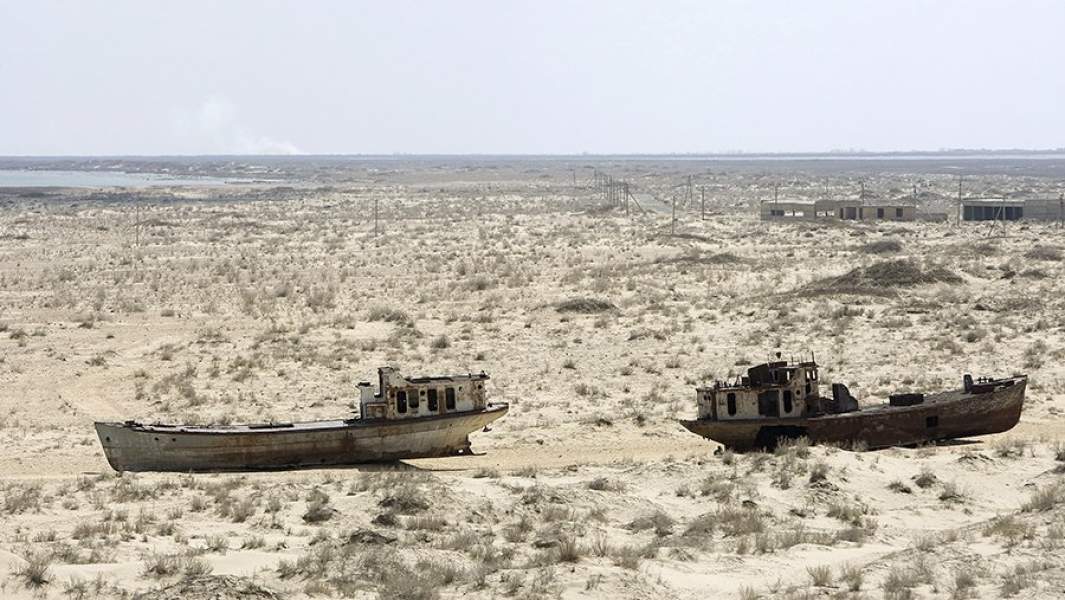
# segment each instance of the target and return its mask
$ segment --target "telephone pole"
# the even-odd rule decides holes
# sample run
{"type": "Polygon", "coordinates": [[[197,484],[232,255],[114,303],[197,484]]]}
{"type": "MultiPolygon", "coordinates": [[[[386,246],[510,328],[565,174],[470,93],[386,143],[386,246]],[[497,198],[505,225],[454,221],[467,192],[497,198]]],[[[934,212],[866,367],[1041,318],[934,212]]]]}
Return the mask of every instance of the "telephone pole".
{"type": "Polygon", "coordinates": [[[958,180],[957,215],[957,220],[960,225],[963,216],[962,195],[962,185],[963,175],[959,173],[958,180]]]}
{"type": "Polygon", "coordinates": [[[675,192],[672,197],[672,204],[671,227],[671,236],[675,236],[676,214],[676,207],[677,197],[675,192]]]}

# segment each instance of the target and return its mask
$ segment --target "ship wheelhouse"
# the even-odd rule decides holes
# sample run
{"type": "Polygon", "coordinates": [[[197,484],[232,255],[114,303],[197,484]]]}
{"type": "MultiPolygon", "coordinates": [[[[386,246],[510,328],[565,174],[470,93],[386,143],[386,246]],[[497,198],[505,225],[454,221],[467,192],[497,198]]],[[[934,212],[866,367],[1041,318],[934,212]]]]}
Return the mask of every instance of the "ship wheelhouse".
{"type": "Polygon", "coordinates": [[[715,381],[712,386],[697,388],[697,400],[700,419],[720,421],[756,419],[776,419],[799,418],[822,412],[817,364],[812,361],[793,363],[778,361],[756,365],[749,368],[746,375],[734,381],[715,381]]]}
{"type": "Polygon", "coordinates": [[[360,418],[365,419],[380,419],[397,420],[483,410],[486,405],[485,383],[490,377],[483,372],[448,376],[406,378],[391,366],[378,369],[379,380],[378,391],[374,392],[371,382],[360,382],[358,386],[360,391],[360,418]]]}

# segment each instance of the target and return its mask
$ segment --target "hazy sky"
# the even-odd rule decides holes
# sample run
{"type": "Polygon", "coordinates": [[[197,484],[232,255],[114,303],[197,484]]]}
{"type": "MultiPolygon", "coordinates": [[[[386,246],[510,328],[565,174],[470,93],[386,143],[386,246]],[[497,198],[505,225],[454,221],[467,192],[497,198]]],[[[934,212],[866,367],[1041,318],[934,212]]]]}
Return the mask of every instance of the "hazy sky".
{"type": "Polygon", "coordinates": [[[423,1],[157,2],[0,0],[0,155],[299,153],[631,153],[925,149],[952,147],[1040,148],[1065,146],[1065,1],[711,1],[685,2],[423,1]]]}

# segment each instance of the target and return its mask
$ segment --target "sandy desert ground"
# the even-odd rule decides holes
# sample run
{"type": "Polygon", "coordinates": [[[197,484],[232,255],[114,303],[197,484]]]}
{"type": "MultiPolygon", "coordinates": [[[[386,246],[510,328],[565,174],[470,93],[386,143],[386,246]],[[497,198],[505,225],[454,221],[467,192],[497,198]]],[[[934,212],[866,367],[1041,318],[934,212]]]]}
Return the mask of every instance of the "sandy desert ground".
{"type": "MultiPolygon", "coordinates": [[[[517,163],[271,166],[263,174],[280,181],[196,188],[0,190],[0,598],[766,598],[1065,598],[1065,299],[1065,231],[1054,224],[1024,222],[991,232],[987,224],[927,223],[760,222],[754,208],[780,185],[781,198],[854,195],[860,181],[882,200],[917,193],[923,209],[949,211],[958,180],[935,165],[714,165],[528,161],[517,163]],[[225,423],[334,417],[351,413],[356,384],[389,363],[412,375],[487,370],[491,396],[511,403],[511,413],[472,441],[479,455],[342,469],[232,474],[116,474],[107,466],[91,426],[94,419],[225,423]],[[935,446],[867,452],[794,444],[770,453],[733,454],[685,431],[676,420],[694,416],[694,385],[737,374],[776,353],[817,356],[824,380],[844,382],[866,404],[898,391],[959,388],[962,374],[1031,376],[1022,423],[1008,434],[935,446]],[[631,182],[646,211],[609,206],[591,185],[592,167],[631,182]],[[669,200],[689,173],[706,190],[707,214],[683,205],[672,237],[669,200]],[[381,236],[373,236],[373,201],[379,204],[381,236]],[[832,282],[846,282],[847,293],[825,289],[832,282]]],[[[982,193],[1059,193],[1059,179],[1007,165],[974,167],[965,185],[982,193]]]]}

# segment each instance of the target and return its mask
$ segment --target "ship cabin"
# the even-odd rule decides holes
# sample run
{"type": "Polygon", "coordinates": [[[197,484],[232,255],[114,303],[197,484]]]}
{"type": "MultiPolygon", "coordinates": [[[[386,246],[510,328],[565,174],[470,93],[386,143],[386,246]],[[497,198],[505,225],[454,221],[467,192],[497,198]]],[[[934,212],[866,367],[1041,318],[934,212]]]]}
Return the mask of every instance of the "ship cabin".
{"type": "Polygon", "coordinates": [[[801,418],[859,410],[857,401],[842,384],[832,384],[832,397],[828,398],[820,396],[818,366],[813,360],[801,362],[776,361],[753,366],[748,369],[747,374],[731,382],[716,381],[712,386],[696,388],[699,419],[716,421],[801,418]]]}
{"type": "Polygon", "coordinates": [[[360,391],[360,418],[365,419],[380,419],[397,420],[483,410],[486,405],[485,383],[489,378],[486,373],[428,377],[405,378],[394,367],[378,368],[379,382],[377,394],[370,382],[360,382],[358,386],[360,391]]]}

